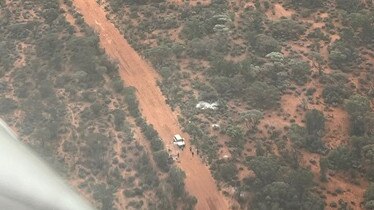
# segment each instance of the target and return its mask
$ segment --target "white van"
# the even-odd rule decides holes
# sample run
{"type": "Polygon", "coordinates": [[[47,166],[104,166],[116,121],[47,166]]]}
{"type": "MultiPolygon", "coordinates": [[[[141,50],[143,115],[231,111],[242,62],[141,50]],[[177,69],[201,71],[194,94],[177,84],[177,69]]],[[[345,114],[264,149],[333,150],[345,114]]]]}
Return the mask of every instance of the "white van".
{"type": "Polygon", "coordinates": [[[183,138],[178,134],[176,134],[175,136],[174,134],[173,140],[173,144],[177,145],[179,148],[184,148],[185,146],[185,142],[183,138]]]}

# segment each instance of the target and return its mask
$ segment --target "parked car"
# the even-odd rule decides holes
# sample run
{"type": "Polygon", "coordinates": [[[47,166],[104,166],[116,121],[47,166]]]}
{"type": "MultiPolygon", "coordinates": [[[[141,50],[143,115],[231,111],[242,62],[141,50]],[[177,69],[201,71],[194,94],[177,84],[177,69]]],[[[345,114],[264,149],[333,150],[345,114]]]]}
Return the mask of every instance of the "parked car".
{"type": "Polygon", "coordinates": [[[177,145],[179,148],[183,149],[185,146],[185,142],[183,138],[178,134],[176,134],[175,136],[174,134],[173,140],[173,144],[177,145]]]}

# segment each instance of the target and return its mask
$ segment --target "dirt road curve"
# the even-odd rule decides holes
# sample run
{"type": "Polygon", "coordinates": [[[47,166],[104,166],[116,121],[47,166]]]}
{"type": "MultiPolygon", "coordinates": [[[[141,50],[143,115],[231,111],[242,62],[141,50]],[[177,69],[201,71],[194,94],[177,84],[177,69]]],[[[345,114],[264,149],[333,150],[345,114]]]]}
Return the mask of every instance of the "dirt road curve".
{"type": "MultiPolygon", "coordinates": [[[[74,4],[77,9],[83,16],[87,24],[94,28],[99,33],[101,45],[112,58],[118,60],[120,67],[120,74],[126,85],[133,86],[137,89],[137,95],[139,100],[141,111],[146,120],[154,126],[164,140],[166,145],[170,144],[173,134],[180,133],[188,140],[188,136],[181,132],[176,116],[165,102],[165,99],[156,83],[158,76],[154,69],[143,60],[128,43],[110,21],[106,19],[105,13],[95,0],[73,0],[74,4]]],[[[222,210],[229,209],[229,204],[223,194],[219,192],[208,168],[203,164],[199,158],[192,156],[188,149],[179,155],[181,162],[179,166],[186,172],[186,187],[188,191],[198,199],[197,209],[201,210],[212,209],[222,210]]]]}

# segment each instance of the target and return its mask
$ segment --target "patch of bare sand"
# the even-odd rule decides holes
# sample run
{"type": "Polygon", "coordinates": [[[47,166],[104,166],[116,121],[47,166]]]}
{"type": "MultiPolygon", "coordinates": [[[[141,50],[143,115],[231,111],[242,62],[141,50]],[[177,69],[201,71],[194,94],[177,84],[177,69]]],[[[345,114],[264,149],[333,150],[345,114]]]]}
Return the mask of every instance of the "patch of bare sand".
{"type": "Polygon", "coordinates": [[[285,17],[289,18],[294,12],[290,10],[285,9],[281,4],[277,3],[273,5],[273,9],[267,11],[266,14],[270,20],[277,20],[281,18],[281,17],[285,17]]]}
{"type": "Polygon", "coordinates": [[[294,120],[295,118],[295,123],[300,124],[302,123],[303,116],[303,112],[300,112],[299,110],[303,103],[303,100],[306,100],[301,97],[302,96],[297,96],[293,94],[286,94],[282,96],[281,101],[282,107],[285,113],[289,114],[294,120]]]}
{"type": "Polygon", "coordinates": [[[329,16],[329,14],[327,13],[321,13],[319,16],[322,18],[328,18],[329,16]]]}
{"type": "Polygon", "coordinates": [[[334,108],[329,112],[324,113],[326,118],[327,118],[326,127],[327,132],[324,141],[325,139],[326,146],[333,149],[338,147],[339,145],[343,145],[348,143],[349,133],[349,117],[347,112],[341,108],[334,108]]]}
{"type": "Polygon", "coordinates": [[[311,28],[314,29],[319,28],[323,28],[325,25],[325,23],[321,22],[313,22],[311,28]]]}
{"type": "Polygon", "coordinates": [[[339,38],[340,40],[340,36],[337,34],[333,34],[330,36],[331,40],[332,43],[338,40],[339,38]]]}

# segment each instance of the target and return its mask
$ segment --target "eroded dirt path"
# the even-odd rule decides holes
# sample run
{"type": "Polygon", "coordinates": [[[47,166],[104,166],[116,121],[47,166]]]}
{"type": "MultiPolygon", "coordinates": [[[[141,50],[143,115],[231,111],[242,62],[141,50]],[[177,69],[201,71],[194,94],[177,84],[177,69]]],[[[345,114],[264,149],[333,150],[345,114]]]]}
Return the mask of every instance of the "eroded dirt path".
{"type": "MultiPolygon", "coordinates": [[[[171,142],[173,134],[180,133],[187,139],[187,147],[189,147],[189,138],[186,134],[182,132],[177,120],[176,116],[165,102],[165,98],[162,94],[156,83],[158,76],[156,72],[144,61],[128,43],[115,27],[115,26],[106,19],[105,13],[95,0],[73,0],[74,4],[77,9],[83,16],[86,22],[99,33],[101,45],[109,56],[118,61],[120,69],[120,74],[122,78],[127,86],[134,86],[137,90],[137,95],[139,100],[141,112],[148,122],[152,124],[164,140],[166,146],[172,147],[171,142]]],[[[215,182],[209,170],[201,160],[194,155],[194,158],[187,148],[180,154],[180,161],[179,165],[186,173],[186,190],[199,199],[196,208],[201,210],[210,209],[229,209],[229,204],[225,197],[218,190],[215,182]]]]}

